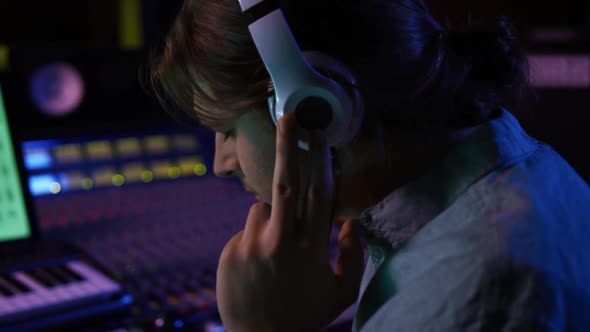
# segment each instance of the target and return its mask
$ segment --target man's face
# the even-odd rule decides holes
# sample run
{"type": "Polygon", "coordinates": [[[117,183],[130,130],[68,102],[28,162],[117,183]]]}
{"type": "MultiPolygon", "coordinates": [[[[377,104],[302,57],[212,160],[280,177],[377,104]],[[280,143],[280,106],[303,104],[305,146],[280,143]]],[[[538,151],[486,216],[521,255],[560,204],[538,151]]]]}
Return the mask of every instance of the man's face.
{"type": "Polygon", "coordinates": [[[260,111],[252,111],[244,114],[233,122],[225,124],[222,128],[216,128],[214,170],[216,176],[235,176],[241,179],[246,189],[255,193],[258,200],[271,204],[272,182],[275,158],[275,127],[270,120],[269,116],[260,111]],[[229,133],[226,137],[225,133],[229,133]]]}

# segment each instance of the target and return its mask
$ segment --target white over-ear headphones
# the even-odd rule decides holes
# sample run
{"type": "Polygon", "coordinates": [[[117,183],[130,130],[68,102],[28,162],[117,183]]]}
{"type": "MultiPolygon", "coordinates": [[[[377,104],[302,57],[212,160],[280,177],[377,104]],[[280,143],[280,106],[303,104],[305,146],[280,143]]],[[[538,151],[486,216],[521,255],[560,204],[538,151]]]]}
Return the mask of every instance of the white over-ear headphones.
{"type": "MultiPolygon", "coordinates": [[[[272,119],[276,123],[284,114],[294,114],[300,126],[308,130],[325,129],[329,146],[340,147],[352,140],[360,126],[363,114],[363,105],[353,76],[344,65],[328,55],[317,52],[306,52],[302,53],[292,34],[277,0],[238,0],[243,13],[250,12],[255,20],[248,26],[259,53],[271,77],[276,94],[268,101],[272,119]],[[354,92],[350,93],[339,81],[351,86],[354,92]],[[335,77],[338,81],[322,74],[318,70],[335,77]]],[[[299,146],[308,151],[308,143],[300,139],[299,146]]]]}

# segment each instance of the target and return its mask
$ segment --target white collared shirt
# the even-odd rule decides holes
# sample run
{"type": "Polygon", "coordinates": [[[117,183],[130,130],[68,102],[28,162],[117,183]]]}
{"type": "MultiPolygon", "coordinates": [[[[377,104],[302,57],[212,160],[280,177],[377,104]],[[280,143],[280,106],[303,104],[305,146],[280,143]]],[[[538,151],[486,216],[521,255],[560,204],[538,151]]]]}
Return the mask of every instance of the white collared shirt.
{"type": "Polygon", "coordinates": [[[361,218],[370,253],[361,286],[353,330],[364,332],[382,331],[411,332],[442,331],[590,331],[590,189],[572,168],[550,147],[528,136],[509,112],[504,110],[500,116],[484,125],[451,152],[442,163],[417,180],[394,191],[381,202],[364,212],[361,218]]]}

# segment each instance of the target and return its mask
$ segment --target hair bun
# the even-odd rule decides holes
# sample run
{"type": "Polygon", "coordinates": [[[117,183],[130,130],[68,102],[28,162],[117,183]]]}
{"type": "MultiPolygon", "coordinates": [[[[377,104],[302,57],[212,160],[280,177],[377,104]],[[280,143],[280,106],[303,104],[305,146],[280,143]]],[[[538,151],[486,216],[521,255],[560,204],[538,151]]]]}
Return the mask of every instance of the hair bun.
{"type": "Polygon", "coordinates": [[[503,17],[495,21],[485,21],[478,24],[473,24],[463,31],[449,31],[447,36],[448,49],[464,60],[466,65],[471,67],[467,80],[472,82],[477,81],[485,81],[489,83],[495,83],[493,87],[498,93],[524,80],[526,81],[528,76],[528,67],[526,59],[519,45],[512,26],[507,18],[503,17]]]}

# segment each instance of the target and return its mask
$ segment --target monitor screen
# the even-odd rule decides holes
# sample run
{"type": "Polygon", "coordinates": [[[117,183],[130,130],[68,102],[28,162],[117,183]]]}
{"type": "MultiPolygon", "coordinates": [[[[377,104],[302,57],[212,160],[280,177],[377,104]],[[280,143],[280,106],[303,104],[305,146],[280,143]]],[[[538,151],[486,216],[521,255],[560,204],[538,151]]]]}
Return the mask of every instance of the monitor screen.
{"type": "Polygon", "coordinates": [[[19,175],[19,171],[10,132],[10,128],[7,117],[2,94],[0,86],[0,242],[23,239],[31,236],[31,230],[27,212],[24,194],[19,175]]]}

